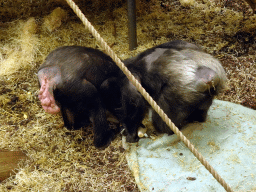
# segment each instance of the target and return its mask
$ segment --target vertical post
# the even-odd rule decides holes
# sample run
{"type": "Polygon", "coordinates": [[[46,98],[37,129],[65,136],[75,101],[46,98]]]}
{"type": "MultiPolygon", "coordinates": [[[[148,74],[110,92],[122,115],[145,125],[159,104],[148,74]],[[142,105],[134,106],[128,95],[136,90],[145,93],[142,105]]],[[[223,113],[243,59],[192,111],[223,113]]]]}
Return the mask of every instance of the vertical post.
{"type": "Polygon", "coordinates": [[[129,49],[132,50],[136,48],[137,46],[137,42],[136,25],[136,5],[135,1],[137,0],[127,0],[128,6],[128,29],[129,45],[129,49]]]}

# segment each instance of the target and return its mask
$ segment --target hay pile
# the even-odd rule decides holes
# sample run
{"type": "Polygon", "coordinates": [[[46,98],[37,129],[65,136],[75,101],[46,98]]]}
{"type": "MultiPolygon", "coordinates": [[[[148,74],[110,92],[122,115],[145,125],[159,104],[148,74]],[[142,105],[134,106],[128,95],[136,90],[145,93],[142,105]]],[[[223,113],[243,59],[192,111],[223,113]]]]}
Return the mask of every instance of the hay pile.
{"type": "MultiPolygon", "coordinates": [[[[96,41],[73,14],[63,1],[58,0],[50,6],[48,3],[53,1],[30,1],[31,4],[21,0],[17,1],[21,8],[18,13],[11,12],[13,4],[0,0],[5,6],[4,12],[0,11],[2,19],[0,25],[0,149],[15,150],[24,150],[30,159],[22,163],[16,174],[0,184],[0,191],[134,191],[138,191],[133,178],[127,167],[125,157],[125,151],[122,147],[120,136],[106,149],[99,152],[92,144],[92,130],[90,126],[85,130],[71,131],[64,128],[61,117],[47,114],[43,111],[37,98],[38,90],[38,84],[36,75],[37,69],[49,52],[57,47],[67,45],[81,45],[100,49],[96,41]],[[56,17],[59,22],[45,22],[52,16],[56,17]],[[59,6],[64,11],[57,11],[60,15],[50,13],[59,6]]],[[[180,39],[199,44],[208,52],[219,58],[227,72],[229,80],[229,89],[218,98],[240,104],[256,109],[256,89],[255,42],[256,36],[255,31],[256,27],[255,22],[256,18],[247,4],[238,0],[227,1],[217,0],[196,0],[192,1],[162,0],[140,1],[137,7],[137,20],[138,48],[130,53],[128,46],[126,7],[125,1],[112,0],[110,4],[112,8],[100,6],[100,0],[90,4],[91,1],[76,1],[85,12],[86,9],[86,15],[102,36],[117,54],[123,59],[127,58],[155,45],[171,40],[180,39]]]]}
{"type": "Polygon", "coordinates": [[[1,58],[1,63],[0,76],[6,75],[10,75],[14,72],[15,72],[20,68],[26,69],[32,67],[35,60],[36,53],[38,52],[37,48],[38,48],[39,44],[40,46],[38,37],[36,35],[37,25],[35,20],[36,19],[32,17],[25,21],[19,21],[17,25],[13,27],[13,36],[14,36],[11,43],[9,45],[8,43],[1,46],[2,51],[0,56],[1,58]]]}

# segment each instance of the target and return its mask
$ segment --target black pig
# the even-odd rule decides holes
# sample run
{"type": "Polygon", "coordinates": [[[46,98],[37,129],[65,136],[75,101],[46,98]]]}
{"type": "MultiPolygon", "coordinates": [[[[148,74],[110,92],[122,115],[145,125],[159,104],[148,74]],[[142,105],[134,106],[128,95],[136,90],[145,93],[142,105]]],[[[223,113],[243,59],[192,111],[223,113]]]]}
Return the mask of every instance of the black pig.
{"type": "MultiPolygon", "coordinates": [[[[202,51],[198,46],[184,41],[176,40],[159,45],[147,50],[132,58],[125,60],[124,63],[151,96],[159,105],[178,128],[181,128],[189,122],[198,121],[202,122],[206,120],[207,112],[215,95],[225,88],[226,78],[225,72],[219,61],[210,55],[202,51]]],[[[108,110],[118,117],[126,130],[128,142],[136,142],[138,139],[137,133],[139,125],[140,126],[145,114],[150,107],[141,95],[123,74],[118,77],[112,77],[103,82],[100,90],[108,110]]],[[[156,112],[153,112],[152,118],[153,124],[157,131],[166,133],[173,134],[169,127],[165,124],[156,112]]]]}
{"type": "Polygon", "coordinates": [[[89,124],[91,119],[94,125],[94,145],[99,148],[107,146],[114,137],[115,131],[109,128],[106,118],[106,110],[99,93],[99,89],[103,81],[111,77],[117,76],[120,71],[119,69],[110,57],[98,50],[90,48],[78,46],[66,46],[55,49],[47,56],[44,63],[40,67],[38,73],[39,82],[41,87],[39,94],[39,98],[45,111],[53,114],[61,111],[65,126],[68,128],[78,129],[89,124]]]}

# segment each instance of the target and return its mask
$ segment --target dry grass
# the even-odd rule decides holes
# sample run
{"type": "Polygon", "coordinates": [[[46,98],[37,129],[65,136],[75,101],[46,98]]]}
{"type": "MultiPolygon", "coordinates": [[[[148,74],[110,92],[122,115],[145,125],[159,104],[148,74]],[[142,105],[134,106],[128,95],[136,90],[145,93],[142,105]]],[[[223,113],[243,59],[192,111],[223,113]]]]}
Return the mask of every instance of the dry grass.
{"type": "Polygon", "coordinates": [[[1,63],[0,76],[5,75],[10,75],[18,70],[18,69],[23,68],[24,70],[28,69],[29,65],[30,67],[35,60],[36,51],[37,52],[38,52],[37,48],[39,45],[39,40],[37,36],[35,35],[37,30],[37,26],[35,18],[31,17],[26,21],[20,21],[16,23],[16,26],[13,26],[12,31],[10,31],[10,33],[14,33],[12,38],[11,36],[10,40],[11,38],[11,43],[7,43],[0,47],[1,52],[0,57],[1,63]]]}
{"type": "MultiPolygon", "coordinates": [[[[98,44],[92,36],[61,1],[57,1],[52,8],[44,3],[49,1],[37,1],[38,8],[45,6],[48,10],[35,8],[35,0],[30,4],[25,4],[28,10],[26,15],[23,11],[23,20],[7,20],[8,22],[0,23],[0,68],[1,72],[0,81],[0,148],[2,149],[26,151],[29,159],[21,164],[16,176],[13,176],[0,184],[0,191],[121,191],[138,191],[137,187],[126,163],[124,150],[119,136],[107,149],[101,151],[94,148],[92,144],[92,130],[89,126],[86,130],[70,131],[63,127],[63,123],[60,116],[54,116],[44,113],[37,98],[38,88],[36,73],[38,67],[49,52],[57,47],[65,45],[80,45],[99,48],[98,44]],[[54,10],[57,3],[69,14],[68,20],[50,32],[44,29],[44,18],[54,10]],[[35,15],[35,18],[28,18],[35,15]]],[[[122,1],[112,1],[119,4],[113,8],[113,14],[102,7],[90,11],[88,7],[81,10],[88,10],[86,15],[102,36],[118,55],[123,60],[157,44],[172,40],[179,39],[185,40],[199,44],[208,52],[219,58],[223,64],[229,78],[229,89],[218,98],[244,105],[256,110],[256,86],[255,41],[256,37],[255,30],[256,26],[254,22],[256,18],[247,4],[242,1],[201,0],[189,1],[189,5],[182,6],[179,0],[152,0],[147,4],[142,0],[138,5],[137,31],[139,47],[131,53],[128,48],[126,5],[121,6],[122,1]]],[[[6,15],[11,14],[5,9],[6,15]]],[[[19,13],[15,19],[20,18],[19,13]]],[[[82,1],[77,1],[82,6],[82,1]]],[[[21,0],[16,2],[23,4],[21,0]]]]}

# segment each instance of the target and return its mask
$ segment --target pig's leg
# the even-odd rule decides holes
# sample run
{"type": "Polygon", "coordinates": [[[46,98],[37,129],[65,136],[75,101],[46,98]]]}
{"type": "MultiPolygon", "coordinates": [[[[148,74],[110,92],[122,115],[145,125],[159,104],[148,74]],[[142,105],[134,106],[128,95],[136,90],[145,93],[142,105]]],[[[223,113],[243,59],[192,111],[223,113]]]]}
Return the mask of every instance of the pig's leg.
{"type": "Polygon", "coordinates": [[[101,99],[98,93],[97,92],[97,97],[95,94],[95,97],[92,102],[94,106],[91,111],[92,115],[92,118],[94,126],[94,143],[95,147],[99,148],[103,148],[108,146],[112,140],[115,135],[115,131],[112,129],[110,129],[107,123],[106,111],[101,99]]]}
{"type": "Polygon", "coordinates": [[[87,99],[88,90],[84,90],[84,86],[81,80],[79,79],[74,79],[71,81],[65,81],[56,85],[53,91],[54,98],[57,103],[60,107],[61,112],[63,119],[65,127],[69,129],[79,129],[84,126],[88,126],[90,123],[89,117],[90,117],[87,106],[88,98],[87,99]]]}
{"type": "Polygon", "coordinates": [[[89,117],[89,113],[82,112],[77,109],[70,108],[65,106],[66,105],[61,105],[61,112],[65,127],[67,127],[69,129],[76,129],[74,130],[81,129],[79,128],[86,126],[84,127],[89,126],[90,122],[89,117]]]}
{"type": "Polygon", "coordinates": [[[104,148],[108,146],[112,140],[115,135],[115,131],[114,130],[109,128],[107,121],[105,105],[104,105],[101,97],[97,89],[92,85],[87,84],[88,88],[90,85],[91,90],[88,90],[88,94],[89,96],[87,100],[88,111],[90,112],[90,115],[92,119],[94,127],[94,143],[95,147],[100,148],[104,148]]]}
{"type": "Polygon", "coordinates": [[[71,110],[63,106],[61,108],[61,112],[64,123],[64,126],[69,129],[72,129],[74,126],[75,122],[75,118],[73,114],[73,112],[69,111],[71,110]]]}
{"type": "Polygon", "coordinates": [[[94,127],[94,143],[95,147],[99,148],[103,148],[109,145],[113,138],[115,134],[114,130],[109,129],[106,116],[106,112],[105,107],[102,101],[102,99],[98,91],[95,86],[86,80],[74,79],[74,81],[71,81],[60,84],[53,91],[56,101],[60,104],[65,126],[70,126],[71,128],[78,129],[85,125],[89,123],[89,116],[91,120],[92,119],[94,127]]]}
{"type": "Polygon", "coordinates": [[[72,129],[72,128],[76,130],[82,128],[80,127],[84,127],[89,126],[90,122],[90,113],[86,110],[87,106],[82,103],[74,103],[75,108],[71,107],[68,108],[63,105],[61,106],[61,110],[64,123],[67,128],[72,129]],[[83,109],[80,108],[83,107],[83,109]]]}
{"type": "MultiPolygon", "coordinates": [[[[86,97],[81,97],[81,101],[82,105],[81,104],[77,107],[82,106],[86,108],[86,110],[80,110],[83,112],[79,114],[82,114],[89,113],[91,118],[93,122],[94,130],[94,143],[95,147],[99,148],[103,148],[108,146],[112,140],[115,134],[114,130],[109,128],[107,121],[105,105],[103,103],[101,96],[99,92],[95,86],[89,82],[85,80],[83,80],[82,85],[82,87],[80,87],[80,91],[81,91],[83,96],[86,95],[84,96],[86,97]]],[[[80,121],[81,123],[81,118],[80,121]]]]}
{"type": "Polygon", "coordinates": [[[207,92],[206,90],[205,96],[200,100],[198,102],[195,106],[193,106],[194,111],[192,112],[188,118],[188,121],[191,122],[197,121],[200,122],[205,122],[207,117],[207,113],[209,109],[212,104],[214,96],[209,94],[208,90],[207,92]]]}

